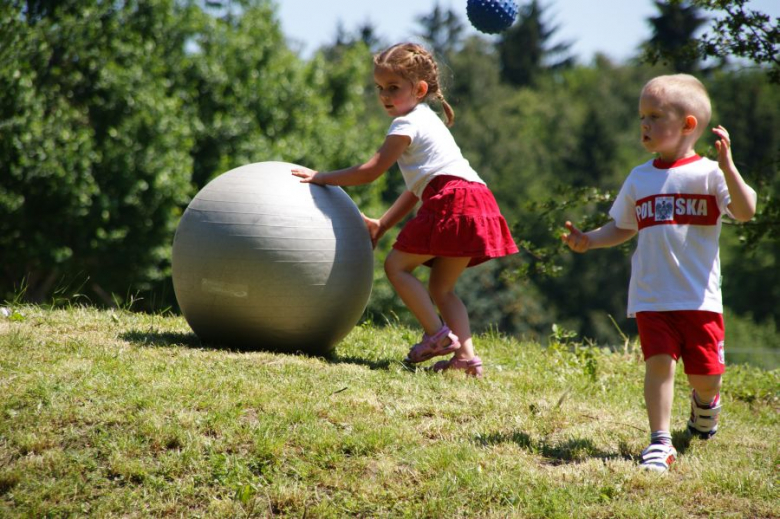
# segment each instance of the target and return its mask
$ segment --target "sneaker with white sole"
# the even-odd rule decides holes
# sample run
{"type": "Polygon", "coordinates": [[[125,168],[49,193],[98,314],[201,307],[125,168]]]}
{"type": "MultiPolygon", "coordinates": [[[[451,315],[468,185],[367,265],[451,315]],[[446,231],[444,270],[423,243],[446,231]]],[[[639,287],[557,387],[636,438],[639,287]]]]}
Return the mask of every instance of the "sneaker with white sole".
{"type": "Polygon", "coordinates": [[[677,458],[677,452],[673,445],[657,443],[653,443],[643,450],[641,454],[642,458],[640,465],[641,468],[657,472],[667,472],[672,464],[677,458]]]}
{"type": "Polygon", "coordinates": [[[687,429],[689,434],[705,440],[710,438],[717,433],[718,425],[718,420],[721,409],[721,402],[720,395],[716,396],[715,400],[708,406],[702,407],[696,399],[694,390],[691,394],[691,414],[687,425],[687,429]]]}

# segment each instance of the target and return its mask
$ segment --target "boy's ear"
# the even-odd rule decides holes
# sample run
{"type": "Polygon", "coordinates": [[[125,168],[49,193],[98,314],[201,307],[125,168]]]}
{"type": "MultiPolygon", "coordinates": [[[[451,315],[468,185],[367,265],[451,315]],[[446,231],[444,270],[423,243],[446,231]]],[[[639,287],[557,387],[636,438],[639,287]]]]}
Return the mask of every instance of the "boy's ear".
{"type": "Polygon", "coordinates": [[[423,98],[427,95],[429,87],[427,82],[425,81],[419,81],[417,84],[417,90],[415,94],[418,99],[422,99],[423,98]]]}
{"type": "Polygon", "coordinates": [[[683,131],[685,133],[693,133],[697,129],[698,125],[698,121],[694,115],[688,115],[685,117],[683,131]]]}

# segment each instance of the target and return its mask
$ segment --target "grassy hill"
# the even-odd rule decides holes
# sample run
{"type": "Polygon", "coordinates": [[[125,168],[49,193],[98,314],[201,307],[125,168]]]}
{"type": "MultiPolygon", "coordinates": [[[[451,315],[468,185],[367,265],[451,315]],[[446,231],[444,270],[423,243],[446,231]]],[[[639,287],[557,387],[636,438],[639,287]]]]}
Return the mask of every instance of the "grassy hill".
{"type": "Polygon", "coordinates": [[[711,441],[687,440],[683,433],[688,411],[688,391],[679,368],[673,422],[674,443],[682,455],[669,474],[658,475],[637,470],[636,460],[648,437],[642,393],[643,368],[635,343],[616,352],[562,344],[550,348],[493,334],[475,338],[487,375],[481,380],[406,368],[399,362],[419,332],[400,327],[358,326],[328,359],[260,352],[234,352],[202,347],[182,318],[75,307],[55,310],[20,305],[10,317],[0,317],[0,517],[158,517],[780,517],[778,489],[780,372],[730,365],[725,377],[721,432],[711,441]]]}

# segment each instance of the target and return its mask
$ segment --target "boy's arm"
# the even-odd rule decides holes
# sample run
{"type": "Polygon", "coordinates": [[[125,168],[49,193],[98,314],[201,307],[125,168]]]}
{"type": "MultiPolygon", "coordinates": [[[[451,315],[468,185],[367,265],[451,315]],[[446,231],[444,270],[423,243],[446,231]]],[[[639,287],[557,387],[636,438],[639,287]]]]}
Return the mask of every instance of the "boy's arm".
{"type": "Polygon", "coordinates": [[[374,181],[393,165],[410,144],[411,140],[409,136],[395,135],[388,135],[383,144],[369,160],[362,164],[339,170],[328,172],[316,171],[303,167],[298,167],[291,170],[292,174],[302,179],[301,183],[312,183],[322,185],[352,186],[366,184],[374,181]]]}
{"type": "Polygon", "coordinates": [[[720,138],[714,143],[718,152],[718,160],[719,166],[724,174],[731,200],[728,207],[731,214],[736,220],[743,222],[749,221],[755,214],[757,198],[756,192],[743,180],[734,163],[732,156],[729,134],[723,126],[718,126],[712,130],[720,138]]]}
{"type": "Polygon", "coordinates": [[[583,253],[591,249],[598,248],[605,248],[619,245],[631,239],[638,231],[627,229],[623,229],[616,226],[614,219],[600,228],[584,233],[575,227],[571,222],[567,221],[565,225],[570,232],[561,236],[562,241],[568,245],[570,249],[576,252],[583,253]]]}

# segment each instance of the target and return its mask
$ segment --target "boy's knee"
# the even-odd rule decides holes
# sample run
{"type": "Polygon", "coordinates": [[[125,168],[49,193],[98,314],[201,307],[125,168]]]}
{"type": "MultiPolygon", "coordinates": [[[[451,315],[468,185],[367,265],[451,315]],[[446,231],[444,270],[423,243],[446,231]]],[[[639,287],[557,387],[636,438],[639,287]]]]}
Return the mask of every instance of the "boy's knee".
{"type": "Polygon", "coordinates": [[[722,381],[722,375],[688,375],[689,384],[699,393],[703,395],[709,395],[718,393],[721,387],[722,381]]]}

